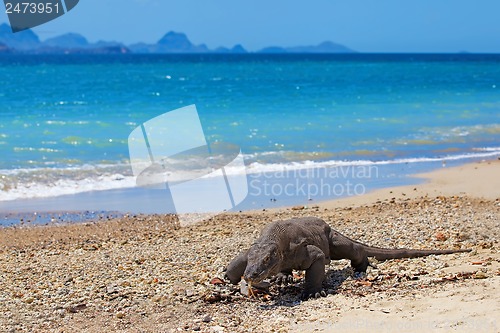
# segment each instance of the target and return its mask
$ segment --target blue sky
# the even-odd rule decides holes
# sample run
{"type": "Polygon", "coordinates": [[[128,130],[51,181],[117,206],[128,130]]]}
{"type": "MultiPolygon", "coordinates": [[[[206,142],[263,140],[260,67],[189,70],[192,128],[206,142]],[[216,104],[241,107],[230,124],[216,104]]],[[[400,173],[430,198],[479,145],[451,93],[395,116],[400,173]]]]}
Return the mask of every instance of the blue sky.
{"type": "MultiPolygon", "coordinates": [[[[250,51],[273,45],[288,46],[317,44],[328,39],[362,52],[456,52],[460,51],[500,53],[500,0],[416,0],[410,1],[396,0],[245,0],[81,0],[79,4],[67,14],[55,20],[33,29],[43,40],[66,32],[79,32],[93,42],[100,40],[114,40],[129,44],[141,41],[152,43],[161,38],[163,34],[171,30],[186,33],[194,44],[204,43],[212,48],[240,43],[250,51]]],[[[8,22],[1,4],[0,22],[8,22]]]]}

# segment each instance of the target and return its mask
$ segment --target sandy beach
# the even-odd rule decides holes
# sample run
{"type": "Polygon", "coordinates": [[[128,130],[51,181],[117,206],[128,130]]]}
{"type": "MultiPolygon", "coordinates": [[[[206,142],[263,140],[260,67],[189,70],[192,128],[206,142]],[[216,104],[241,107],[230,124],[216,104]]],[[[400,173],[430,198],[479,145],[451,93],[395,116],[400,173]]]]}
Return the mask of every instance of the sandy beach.
{"type": "Polygon", "coordinates": [[[388,332],[467,332],[471,331],[496,332],[500,331],[500,169],[500,161],[495,160],[442,169],[420,176],[428,181],[419,185],[383,189],[357,197],[280,209],[222,214],[195,225],[181,228],[172,215],[137,215],[97,222],[57,226],[20,226],[0,229],[0,332],[193,332],[370,332],[382,330],[388,332]],[[472,249],[472,252],[412,259],[392,260],[376,263],[376,268],[369,268],[366,278],[354,280],[348,260],[334,261],[327,268],[327,278],[323,285],[329,296],[301,302],[299,297],[302,287],[301,272],[296,272],[297,282],[287,286],[274,286],[256,298],[243,296],[223,279],[223,269],[232,258],[252,243],[264,225],[271,221],[299,216],[318,216],[345,235],[370,245],[393,248],[472,249]]]}

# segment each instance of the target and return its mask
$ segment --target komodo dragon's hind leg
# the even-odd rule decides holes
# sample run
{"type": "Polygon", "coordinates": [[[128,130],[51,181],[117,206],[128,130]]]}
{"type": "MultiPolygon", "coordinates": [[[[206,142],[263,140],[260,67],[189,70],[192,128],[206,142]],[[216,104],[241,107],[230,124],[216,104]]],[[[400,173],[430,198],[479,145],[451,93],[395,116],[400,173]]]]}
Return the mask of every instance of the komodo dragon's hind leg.
{"type": "Polygon", "coordinates": [[[305,252],[306,256],[302,267],[309,267],[306,269],[305,282],[305,287],[301,297],[304,301],[305,300],[311,297],[319,298],[321,296],[326,296],[326,294],[322,289],[322,284],[324,280],[325,276],[325,255],[322,250],[317,247],[313,245],[306,245],[305,252]]]}
{"type": "Polygon", "coordinates": [[[366,256],[363,256],[363,257],[352,259],[351,260],[351,267],[354,269],[355,273],[356,274],[361,276],[366,273],[368,265],[369,266],[371,266],[366,256]]]}

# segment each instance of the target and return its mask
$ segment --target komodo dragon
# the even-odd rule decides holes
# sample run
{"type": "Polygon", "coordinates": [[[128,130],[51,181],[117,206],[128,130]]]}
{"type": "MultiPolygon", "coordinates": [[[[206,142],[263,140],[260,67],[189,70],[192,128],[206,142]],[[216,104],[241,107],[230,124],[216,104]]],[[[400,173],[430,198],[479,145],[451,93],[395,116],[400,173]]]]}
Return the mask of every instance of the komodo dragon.
{"type": "Polygon", "coordinates": [[[278,280],[284,279],[291,274],[293,269],[306,271],[305,278],[305,287],[301,298],[327,296],[322,289],[322,283],[325,277],[325,266],[331,260],[350,259],[355,272],[364,273],[369,265],[368,257],[374,257],[378,260],[405,258],[412,258],[436,254],[449,254],[459,252],[467,252],[471,250],[426,250],[404,249],[388,249],[369,246],[353,240],[332,229],[326,222],[321,219],[313,217],[303,217],[292,219],[272,222],[263,229],[260,236],[248,250],[244,251],[231,261],[226,270],[226,277],[234,284],[239,283],[242,277],[251,284],[256,285],[265,279],[275,276],[278,280]]]}

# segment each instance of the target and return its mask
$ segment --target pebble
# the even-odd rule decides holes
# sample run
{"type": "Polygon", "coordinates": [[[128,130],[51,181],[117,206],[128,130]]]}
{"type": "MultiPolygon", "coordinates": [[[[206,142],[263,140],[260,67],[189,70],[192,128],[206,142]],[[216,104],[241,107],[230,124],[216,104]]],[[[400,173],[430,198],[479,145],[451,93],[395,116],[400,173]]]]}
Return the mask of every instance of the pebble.
{"type": "Polygon", "coordinates": [[[210,330],[213,332],[224,332],[224,327],[218,325],[210,327],[210,330]]]}
{"type": "Polygon", "coordinates": [[[484,272],[480,271],[476,272],[473,276],[474,279],[486,279],[488,277],[484,272]]]}
{"type": "Polygon", "coordinates": [[[34,298],[32,297],[28,297],[23,300],[24,302],[25,303],[30,304],[34,302],[34,298]]]}

